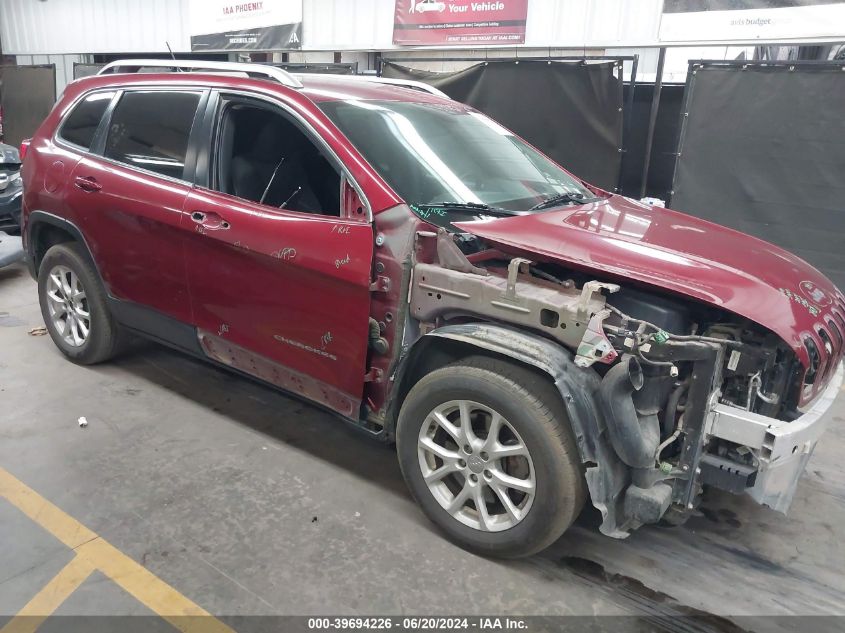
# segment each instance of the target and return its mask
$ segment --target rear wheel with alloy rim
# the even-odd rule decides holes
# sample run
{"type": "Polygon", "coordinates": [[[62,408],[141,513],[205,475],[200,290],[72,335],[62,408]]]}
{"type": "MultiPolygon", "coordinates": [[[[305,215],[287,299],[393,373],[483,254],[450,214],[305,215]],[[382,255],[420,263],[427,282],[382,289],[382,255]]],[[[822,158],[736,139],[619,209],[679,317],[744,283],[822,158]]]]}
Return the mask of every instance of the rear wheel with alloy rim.
{"type": "Polygon", "coordinates": [[[511,557],[527,555],[543,549],[559,537],[574,520],[583,505],[585,495],[583,473],[572,433],[556,388],[542,376],[522,366],[486,357],[473,357],[435,371],[423,377],[408,393],[400,412],[397,428],[398,453],[403,474],[412,492],[426,514],[460,545],[484,554],[511,557]]]}
{"type": "Polygon", "coordinates": [[[47,284],[47,303],[49,315],[53,327],[67,345],[74,347],[81,347],[87,339],[90,329],[91,319],[86,292],[78,276],[70,269],[63,265],[56,265],[49,272],[47,284]]]}
{"type": "Polygon", "coordinates": [[[113,356],[119,348],[120,334],[118,326],[109,312],[104,290],[97,274],[81,246],[73,241],[51,246],[41,260],[38,276],[39,303],[46,327],[53,341],[66,357],[79,364],[91,364],[101,362],[113,356]]]}

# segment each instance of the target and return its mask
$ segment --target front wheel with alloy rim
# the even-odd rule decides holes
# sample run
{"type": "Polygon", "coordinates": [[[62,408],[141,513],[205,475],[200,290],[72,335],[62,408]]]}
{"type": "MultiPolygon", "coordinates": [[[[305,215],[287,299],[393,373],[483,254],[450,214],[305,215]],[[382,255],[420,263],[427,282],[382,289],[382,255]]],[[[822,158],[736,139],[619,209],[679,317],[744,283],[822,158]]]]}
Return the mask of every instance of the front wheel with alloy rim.
{"type": "Polygon", "coordinates": [[[39,302],[46,327],[53,341],[66,357],[79,364],[93,364],[106,360],[115,354],[119,346],[120,334],[116,323],[109,312],[104,291],[98,276],[80,245],[71,241],[50,247],[40,262],[38,277],[39,302]]]}
{"type": "Polygon", "coordinates": [[[573,436],[558,392],[547,378],[521,366],[488,357],[473,357],[429,373],[410,390],[402,406],[397,426],[397,443],[401,469],[412,493],[428,516],[461,546],[487,555],[515,557],[536,553],[558,539],[581,511],[585,495],[584,476],[573,436]]]}

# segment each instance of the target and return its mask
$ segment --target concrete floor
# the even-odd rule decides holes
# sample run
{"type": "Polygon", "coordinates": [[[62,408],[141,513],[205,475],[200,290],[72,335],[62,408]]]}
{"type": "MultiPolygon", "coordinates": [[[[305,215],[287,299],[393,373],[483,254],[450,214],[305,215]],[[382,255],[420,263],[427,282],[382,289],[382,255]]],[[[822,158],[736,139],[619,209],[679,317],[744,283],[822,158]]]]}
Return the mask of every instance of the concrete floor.
{"type": "MultiPolygon", "coordinates": [[[[845,615],[845,393],[840,397],[825,441],[818,447],[801,482],[789,518],[756,505],[747,498],[715,493],[704,502],[704,515],[679,528],[645,527],[623,542],[610,539],[597,532],[595,513],[588,510],[561,540],[539,556],[515,562],[485,560],[447,543],[417,509],[404,487],[393,450],[364,437],[326,413],[264,387],[153,344],[145,344],[113,363],[85,369],[65,361],[47,336],[28,336],[28,329],[42,324],[34,284],[22,266],[0,269],[0,466],[212,614],[624,614],[647,615],[711,614],[732,617],[744,630],[742,615],[845,615]],[[79,415],[90,420],[85,430],[77,425],[79,415]]],[[[0,497],[0,615],[14,615],[70,557],[67,549],[0,497]]],[[[104,577],[93,574],[62,607],[62,612],[110,614],[143,612],[142,606],[111,597],[104,577]]],[[[789,620],[755,621],[754,630],[792,628],[789,620]]]]}

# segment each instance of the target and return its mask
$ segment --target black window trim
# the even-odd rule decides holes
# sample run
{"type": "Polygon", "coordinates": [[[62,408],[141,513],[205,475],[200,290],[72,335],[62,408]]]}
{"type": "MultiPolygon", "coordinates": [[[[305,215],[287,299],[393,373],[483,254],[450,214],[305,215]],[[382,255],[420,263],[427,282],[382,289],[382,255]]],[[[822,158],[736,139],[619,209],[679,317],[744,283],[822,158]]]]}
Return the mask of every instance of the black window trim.
{"type": "Polygon", "coordinates": [[[95,155],[101,160],[116,165],[173,182],[190,185],[194,184],[196,153],[192,148],[196,143],[196,138],[202,127],[202,115],[205,111],[209,96],[210,88],[176,85],[166,85],[164,86],[135,86],[121,89],[119,94],[110,106],[107,112],[108,116],[103,118],[92,146],[96,145],[98,151],[95,155]],[[123,95],[132,92],[163,92],[196,93],[200,95],[189,133],[182,178],[177,178],[152,170],[136,166],[104,155],[105,147],[112,116],[123,95]]]}
{"type": "Polygon", "coordinates": [[[201,131],[203,117],[209,97],[210,89],[206,87],[175,85],[148,85],[123,88],[112,86],[95,89],[81,95],[69,106],[53,136],[53,142],[66,149],[118,166],[172,182],[187,185],[193,185],[196,168],[197,151],[195,147],[197,138],[201,131]],[[182,179],[176,178],[151,170],[146,169],[104,156],[105,144],[112,115],[122,95],[128,92],[155,92],[153,91],[174,92],[192,92],[201,94],[190,130],[182,179]],[[115,95],[104,113],[96,132],[90,149],[76,145],[60,137],[58,133],[65,119],[80,100],[96,92],[108,92],[115,91],[115,95]]]}
{"type": "MultiPolygon", "coordinates": [[[[261,106],[279,110],[292,123],[298,127],[309,140],[322,150],[323,155],[337,171],[340,179],[341,195],[345,180],[355,190],[366,211],[365,219],[344,215],[342,194],[340,200],[340,216],[301,212],[291,209],[275,209],[267,207],[271,211],[286,214],[344,220],[361,221],[372,223],[373,215],[370,203],[359,184],[333,149],[305,118],[279,99],[263,94],[235,88],[213,88],[205,106],[201,133],[194,140],[202,144],[197,153],[196,171],[193,175],[193,184],[215,193],[223,193],[211,188],[210,182],[213,168],[212,154],[216,148],[216,140],[219,108],[225,96],[235,97],[245,102],[259,102],[261,106]]],[[[251,204],[258,204],[247,200],[251,204]]]]}
{"type": "Polygon", "coordinates": [[[121,98],[124,91],[118,88],[115,95],[105,111],[93,138],[89,152],[91,154],[104,158],[103,154],[113,112],[121,98]]]}
{"type": "Polygon", "coordinates": [[[81,94],[69,104],[56,127],[53,136],[52,141],[58,146],[78,152],[86,154],[90,154],[97,143],[98,137],[104,129],[104,122],[109,119],[117,99],[118,99],[122,90],[112,86],[92,90],[81,94]],[[91,145],[89,148],[76,144],[62,136],[61,132],[67,120],[80,104],[91,95],[98,93],[106,93],[111,92],[115,93],[101,116],[99,123],[92,139],[91,145]]]}

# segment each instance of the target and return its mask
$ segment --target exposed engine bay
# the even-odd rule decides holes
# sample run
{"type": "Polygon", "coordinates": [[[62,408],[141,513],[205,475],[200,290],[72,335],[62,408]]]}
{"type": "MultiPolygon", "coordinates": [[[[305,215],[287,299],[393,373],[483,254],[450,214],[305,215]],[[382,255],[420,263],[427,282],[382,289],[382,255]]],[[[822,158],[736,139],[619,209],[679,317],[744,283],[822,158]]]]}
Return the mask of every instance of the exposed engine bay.
{"type": "MultiPolygon", "coordinates": [[[[749,492],[760,502],[785,512],[795,489],[756,480],[773,456],[765,438],[746,441],[743,424],[728,424],[736,416],[764,426],[780,420],[785,426],[800,416],[798,401],[806,374],[795,354],[781,339],[758,324],[715,307],[666,294],[641,286],[597,278],[593,274],[503,253],[465,235],[454,236],[441,229],[436,233],[420,232],[411,290],[409,315],[418,322],[422,335],[446,324],[488,322],[508,325],[552,339],[572,352],[575,368],[595,375],[593,393],[587,394],[598,413],[596,426],[571,420],[579,441],[593,504],[603,513],[602,533],[621,538],[640,525],[665,520],[680,523],[696,509],[706,485],[737,493],[749,492]]],[[[807,459],[814,445],[806,438],[799,444],[807,459]]]]}

